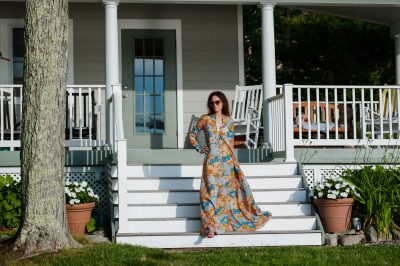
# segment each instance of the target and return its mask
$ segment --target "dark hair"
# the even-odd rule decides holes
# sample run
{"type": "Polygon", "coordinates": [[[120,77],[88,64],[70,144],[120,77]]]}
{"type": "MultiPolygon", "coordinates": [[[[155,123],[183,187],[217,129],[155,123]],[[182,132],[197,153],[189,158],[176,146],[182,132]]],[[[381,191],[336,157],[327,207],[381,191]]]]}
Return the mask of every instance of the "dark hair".
{"type": "Polygon", "coordinates": [[[213,102],[212,104],[212,98],[213,96],[217,96],[221,101],[223,105],[222,110],[222,114],[226,116],[230,116],[229,105],[228,101],[224,93],[220,91],[213,91],[208,97],[207,104],[208,112],[209,116],[211,114],[215,114],[213,102]]]}

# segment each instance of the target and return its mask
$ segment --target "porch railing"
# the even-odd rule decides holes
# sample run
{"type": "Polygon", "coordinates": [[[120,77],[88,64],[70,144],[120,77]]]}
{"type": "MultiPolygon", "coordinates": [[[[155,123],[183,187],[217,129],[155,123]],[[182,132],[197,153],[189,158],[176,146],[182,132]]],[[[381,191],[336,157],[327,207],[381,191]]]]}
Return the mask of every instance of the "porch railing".
{"type": "MultiPolygon", "coordinates": [[[[68,85],[66,89],[66,111],[65,132],[66,138],[65,147],[97,147],[105,145],[105,85],[68,85]]],[[[13,149],[19,147],[21,138],[23,89],[22,85],[0,85],[0,147],[13,149]]]]}
{"type": "Polygon", "coordinates": [[[400,86],[318,86],[285,84],[283,90],[283,94],[277,95],[268,99],[269,117],[269,131],[272,150],[276,152],[285,152],[293,146],[359,146],[363,145],[378,146],[400,146],[400,124],[399,120],[400,108],[400,86]]]}

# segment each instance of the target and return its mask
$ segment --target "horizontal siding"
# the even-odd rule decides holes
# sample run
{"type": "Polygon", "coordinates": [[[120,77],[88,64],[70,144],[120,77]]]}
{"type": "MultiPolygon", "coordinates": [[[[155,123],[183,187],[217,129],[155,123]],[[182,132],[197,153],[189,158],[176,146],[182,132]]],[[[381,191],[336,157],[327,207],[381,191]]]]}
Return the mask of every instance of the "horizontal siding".
{"type": "MultiPolygon", "coordinates": [[[[226,93],[230,102],[233,98],[234,88],[239,79],[237,37],[237,13],[235,5],[172,5],[150,4],[120,4],[118,8],[118,15],[120,19],[181,19],[182,23],[183,87],[184,134],[190,131],[190,126],[194,121],[193,117],[198,117],[206,111],[205,104],[208,94],[215,90],[220,90],[226,93]]],[[[105,12],[102,3],[90,4],[74,4],[70,5],[70,16],[73,20],[74,30],[74,78],[75,84],[105,84],[105,12]]],[[[0,3],[0,18],[24,18],[24,3],[0,3]]]]}
{"type": "Polygon", "coordinates": [[[100,83],[105,84],[105,23],[104,18],[105,14],[104,7],[100,4],[70,4],[70,16],[73,20],[74,26],[74,70],[75,84],[89,84],[93,83],[98,84],[100,83]]]}
{"type": "Polygon", "coordinates": [[[25,6],[24,8],[25,3],[23,2],[17,2],[19,3],[13,2],[0,2],[0,19],[22,19],[24,18],[24,14],[25,6]]]}

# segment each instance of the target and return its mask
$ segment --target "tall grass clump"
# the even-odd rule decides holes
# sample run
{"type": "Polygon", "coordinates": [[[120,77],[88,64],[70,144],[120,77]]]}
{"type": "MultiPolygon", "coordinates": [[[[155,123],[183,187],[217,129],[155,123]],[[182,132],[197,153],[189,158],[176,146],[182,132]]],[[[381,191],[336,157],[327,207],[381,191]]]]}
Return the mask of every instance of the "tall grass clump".
{"type": "Polygon", "coordinates": [[[388,237],[391,230],[398,230],[400,225],[399,217],[400,215],[400,169],[393,167],[388,167],[386,168],[380,165],[373,167],[368,165],[361,169],[348,169],[343,172],[342,178],[355,186],[358,195],[355,196],[358,207],[359,213],[362,217],[364,221],[364,227],[370,225],[376,225],[378,234],[384,233],[388,237]]]}

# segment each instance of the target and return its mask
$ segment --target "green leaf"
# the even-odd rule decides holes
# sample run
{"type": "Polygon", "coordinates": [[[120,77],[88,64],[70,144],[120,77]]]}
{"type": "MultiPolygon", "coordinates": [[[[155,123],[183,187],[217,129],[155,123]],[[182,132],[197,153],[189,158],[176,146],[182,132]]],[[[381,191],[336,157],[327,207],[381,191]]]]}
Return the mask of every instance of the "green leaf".
{"type": "Polygon", "coordinates": [[[96,228],[96,220],[92,217],[86,225],[86,228],[89,233],[94,231],[96,228]]]}

